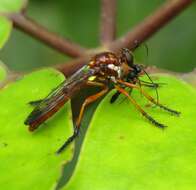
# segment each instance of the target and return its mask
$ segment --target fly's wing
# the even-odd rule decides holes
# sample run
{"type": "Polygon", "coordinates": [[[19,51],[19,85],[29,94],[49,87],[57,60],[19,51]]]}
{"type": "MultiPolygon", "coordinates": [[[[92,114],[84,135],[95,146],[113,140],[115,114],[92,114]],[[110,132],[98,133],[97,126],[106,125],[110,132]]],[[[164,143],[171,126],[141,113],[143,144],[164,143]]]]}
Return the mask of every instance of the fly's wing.
{"type": "Polygon", "coordinates": [[[87,81],[89,77],[95,74],[95,70],[91,69],[87,66],[84,66],[65,81],[61,83],[45,98],[37,105],[27,118],[25,122],[25,124],[29,125],[31,123],[37,119],[37,118],[41,117],[49,112],[56,107],[59,103],[59,102],[63,101],[65,102],[69,100],[70,96],[70,92],[77,86],[87,81]]]}

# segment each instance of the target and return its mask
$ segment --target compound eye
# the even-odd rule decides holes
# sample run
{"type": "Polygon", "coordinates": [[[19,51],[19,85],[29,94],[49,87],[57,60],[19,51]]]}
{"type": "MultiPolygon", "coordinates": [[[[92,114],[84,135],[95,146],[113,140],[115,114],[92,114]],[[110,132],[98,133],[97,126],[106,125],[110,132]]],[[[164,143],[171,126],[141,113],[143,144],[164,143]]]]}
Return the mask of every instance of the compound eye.
{"type": "Polygon", "coordinates": [[[135,68],[136,72],[139,73],[140,73],[142,69],[141,68],[139,65],[136,65],[135,68]]]}
{"type": "Polygon", "coordinates": [[[123,54],[125,57],[128,65],[131,67],[133,66],[133,63],[134,59],[132,54],[129,49],[123,48],[123,54]]]}

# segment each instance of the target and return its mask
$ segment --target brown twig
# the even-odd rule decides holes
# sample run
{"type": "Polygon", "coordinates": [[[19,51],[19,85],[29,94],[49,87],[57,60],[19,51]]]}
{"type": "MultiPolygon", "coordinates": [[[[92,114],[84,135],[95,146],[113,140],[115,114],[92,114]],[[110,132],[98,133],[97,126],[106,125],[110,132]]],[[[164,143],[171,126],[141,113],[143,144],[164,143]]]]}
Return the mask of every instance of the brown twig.
{"type": "Polygon", "coordinates": [[[124,47],[126,47],[132,50],[140,44],[142,43],[150,37],[167,23],[173,19],[174,17],[191,4],[194,0],[169,0],[151,15],[144,20],[144,21],[139,24],[132,30],[117,40],[109,44],[109,49],[116,51],[124,47]]]}
{"type": "Polygon", "coordinates": [[[81,57],[70,61],[65,64],[59,64],[55,66],[55,68],[62,72],[66,77],[67,75],[67,77],[71,75],[76,71],[86,64],[87,64],[90,57],[88,56],[84,56],[86,57],[81,57]]]}
{"type": "MultiPolygon", "coordinates": [[[[101,40],[105,46],[107,42],[107,46],[108,50],[115,51],[119,51],[122,47],[127,47],[132,50],[141,43],[145,41],[183,10],[195,0],[169,0],[161,7],[150,16],[146,18],[143,22],[138,25],[132,30],[122,37],[112,42],[114,38],[115,32],[115,20],[116,4],[116,0],[102,0],[102,15],[101,36],[101,40]]],[[[86,63],[86,61],[89,57],[90,53],[95,55],[96,51],[87,51],[83,48],[76,44],[60,37],[46,30],[45,28],[26,17],[21,14],[10,15],[15,27],[27,33],[52,47],[57,50],[73,57],[83,57],[64,65],[57,66],[58,69],[67,75],[69,75],[86,63]]],[[[96,49],[101,49],[100,47],[96,49]]]]}
{"type": "MultiPolygon", "coordinates": [[[[142,43],[150,37],[160,29],[167,23],[171,20],[178,14],[191,4],[194,0],[168,0],[166,3],[157,10],[150,16],[145,19],[142,23],[138,24],[135,28],[119,39],[108,44],[108,50],[114,51],[118,51],[122,48],[127,46],[130,50],[134,50],[136,46],[137,46],[142,43]]],[[[73,72],[76,67],[77,69],[76,65],[71,65],[71,63],[68,64],[70,65],[65,64],[61,65],[60,72],[61,70],[64,74],[65,72],[68,77],[70,75],[69,71],[73,72]],[[67,70],[68,72],[65,71],[67,70]]],[[[80,67],[87,63],[85,62],[78,62],[80,63],[80,67]]],[[[94,51],[95,55],[96,51],[94,51]]]]}
{"type": "Polygon", "coordinates": [[[78,45],[70,41],[59,36],[52,32],[49,32],[48,30],[31,19],[21,14],[13,14],[8,17],[13,21],[14,28],[15,27],[28,34],[37,39],[38,39],[51,47],[63,53],[72,57],[77,57],[84,56],[86,50],[78,45]]]}
{"type": "Polygon", "coordinates": [[[100,32],[100,40],[102,45],[112,42],[115,38],[116,28],[116,0],[102,0],[101,3],[101,15],[100,32]]]}

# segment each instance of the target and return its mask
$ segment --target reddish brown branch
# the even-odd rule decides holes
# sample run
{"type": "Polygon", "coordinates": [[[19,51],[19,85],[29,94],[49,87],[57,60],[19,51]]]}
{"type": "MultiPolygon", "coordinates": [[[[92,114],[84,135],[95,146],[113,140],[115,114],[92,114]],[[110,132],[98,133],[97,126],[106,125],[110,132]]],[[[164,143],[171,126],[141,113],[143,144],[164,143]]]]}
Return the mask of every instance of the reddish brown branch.
{"type": "Polygon", "coordinates": [[[62,72],[66,77],[67,75],[67,77],[71,75],[76,71],[86,64],[87,64],[90,57],[86,56],[87,57],[83,57],[75,59],[70,61],[65,64],[60,64],[55,66],[55,68],[62,72]]]}
{"type": "Polygon", "coordinates": [[[132,50],[137,46],[142,43],[150,37],[178,14],[192,3],[195,0],[169,0],[150,16],[146,18],[146,19],[125,35],[119,39],[109,44],[109,49],[116,51],[124,47],[126,47],[132,50]]]}
{"type": "Polygon", "coordinates": [[[26,33],[39,40],[43,42],[53,48],[63,53],[72,57],[78,57],[83,55],[83,57],[85,53],[85,49],[79,46],[79,45],[72,42],[59,36],[54,33],[48,31],[47,29],[33,21],[33,20],[21,14],[14,14],[10,16],[10,17],[13,22],[14,26],[15,27],[26,33]]]}
{"type": "Polygon", "coordinates": [[[102,0],[101,3],[101,17],[100,34],[100,40],[103,45],[113,41],[115,39],[116,27],[116,0],[102,0]]]}
{"type": "MultiPolygon", "coordinates": [[[[108,49],[112,51],[119,51],[121,48],[126,47],[130,49],[130,50],[134,50],[136,46],[137,46],[142,43],[150,37],[178,14],[191,4],[195,0],[168,0],[166,3],[157,10],[150,16],[146,18],[143,22],[136,26],[135,28],[119,39],[108,44],[108,49]]],[[[73,71],[72,72],[76,69],[76,65],[71,65],[71,62],[68,67],[66,64],[62,65],[61,66],[60,71],[61,71],[67,75],[69,75],[69,70],[73,71]],[[64,72],[67,70],[68,68],[68,72],[64,72]]],[[[87,62],[80,62],[80,67],[86,63],[87,62]]]]}

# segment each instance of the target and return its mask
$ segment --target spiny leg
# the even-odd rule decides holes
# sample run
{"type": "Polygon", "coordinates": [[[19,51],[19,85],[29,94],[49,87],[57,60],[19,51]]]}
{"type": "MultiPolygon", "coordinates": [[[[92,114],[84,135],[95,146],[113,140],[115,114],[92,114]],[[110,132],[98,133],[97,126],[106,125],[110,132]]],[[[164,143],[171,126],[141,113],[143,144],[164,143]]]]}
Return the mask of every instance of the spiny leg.
{"type": "MultiPolygon", "coordinates": [[[[117,100],[121,93],[118,91],[114,94],[113,95],[110,100],[110,102],[111,104],[115,102],[117,100]]],[[[125,96],[123,100],[122,98],[122,101],[119,103],[123,103],[124,100],[125,102],[126,98],[125,96]]],[[[131,95],[132,89],[129,90],[129,95],[131,95]]]]}
{"type": "Polygon", "coordinates": [[[86,98],[80,110],[79,116],[76,122],[76,126],[75,126],[73,135],[67,139],[63,145],[57,150],[57,154],[61,153],[78,135],[79,134],[80,126],[84,111],[86,106],[91,103],[95,101],[102,96],[108,91],[108,87],[104,84],[96,82],[89,82],[86,84],[94,86],[99,86],[104,88],[99,92],[93,95],[88,97],[89,98],[86,98]]]}
{"type": "Polygon", "coordinates": [[[28,104],[35,107],[40,104],[43,100],[44,99],[39,99],[41,100],[37,100],[28,102],[28,104]]]}
{"type": "MultiPolygon", "coordinates": [[[[140,80],[138,81],[140,81],[140,85],[143,86],[145,86],[151,88],[155,88],[155,89],[159,87],[161,87],[159,86],[163,83],[151,83],[146,81],[140,80]]],[[[121,93],[118,91],[114,93],[110,100],[110,102],[111,104],[115,102],[117,100],[121,93]]],[[[129,92],[129,94],[131,94],[132,88],[131,89],[129,92]]]]}
{"type": "Polygon", "coordinates": [[[123,80],[118,80],[118,82],[125,85],[130,88],[134,88],[139,90],[149,101],[158,106],[164,110],[169,112],[178,116],[180,115],[180,112],[177,111],[169,108],[163,105],[158,102],[157,102],[147,93],[141,88],[134,84],[122,81],[123,80]]]}
{"type": "Polygon", "coordinates": [[[118,98],[121,93],[118,91],[114,93],[111,98],[110,101],[111,104],[115,102],[118,98]]]}
{"type": "Polygon", "coordinates": [[[141,86],[143,86],[151,88],[155,88],[155,89],[159,87],[160,85],[157,83],[143,83],[141,80],[141,86]]]}
{"type": "Polygon", "coordinates": [[[97,100],[97,99],[101,97],[108,92],[108,87],[104,85],[103,87],[104,87],[101,91],[93,95],[88,97],[84,102],[82,105],[79,116],[76,122],[76,126],[80,126],[84,111],[86,106],[91,103],[97,100]]]}
{"type": "MultiPolygon", "coordinates": [[[[150,83],[149,81],[149,83],[145,81],[141,81],[140,79],[141,83],[141,86],[143,86],[151,88],[156,88],[160,87],[160,84],[158,83],[150,83]]],[[[110,103],[113,103],[117,100],[121,93],[118,91],[114,93],[110,100],[110,103]]],[[[130,95],[132,90],[132,88],[129,92],[130,95]]]]}
{"type": "MultiPolygon", "coordinates": [[[[154,88],[156,93],[156,102],[159,103],[159,98],[158,89],[157,91],[158,86],[156,82],[155,84],[150,77],[149,77],[147,73],[146,74],[150,80],[152,82],[142,81],[142,80],[138,78],[137,80],[139,81],[139,87],[142,88],[142,86],[145,86],[149,88],[154,88]]],[[[130,81],[125,81],[128,82],[130,81]]],[[[140,93],[142,94],[141,91],[140,93]]]]}
{"type": "MultiPolygon", "coordinates": [[[[116,91],[112,96],[110,100],[110,102],[111,104],[115,102],[119,97],[121,93],[118,91],[116,91]]],[[[129,94],[131,94],[132,90],[133,89],[130,89],[129,94]]],[[[120,87],[125,88],[124,84],[123,86],[120,87]]],[[[126,98],[125,98],[121,101],[123,102],[126,98]]]]}
{"type": "Polygon", "coordinates": [[[156,127],[163,128],[168,127],[166,126],[165,125],[158,122],[149,115],[148,114],[148,113],[143,110],[137,103],[129,94],[126,90],[118,86],[115,86],[115,87],[118,91],[126,96],[133,104],[140,113],[149,120],[152,124],[156,126],[156,127]]]}
{"type": "MultiPolygon", "coordinates": [[[[144,87],[152,88],[156,89],[162,85],[166,83],[153,83],[141,80],[139,80],[141,86],[146,86],[144,87]]],[[[111,104],[115,102],[117,100],[121,93],[118,91],[114,93],[110,100],[110,102],[111,104]]],[[[131,89],[129,92],[129,94],[131,94],[132,88],[131,89]]],[[[157,98],[157,103],[158,101],[158,96],[157,98]]],[[[129,82],[128,80],[127,82],[129,82]]]]}
{"type": "Polygon", "coordinates": [[[166,83],[159,83],[153,82],[153,83],[146,81],[144,81],[140,79],[141,85],[144,86],[151,88],[158,88],[163,85],[166,85],[166,83]]]}
{"type": "Polygon", "coordinates": [[[140,79],[139,80],[141,84],[140,89],[141,87],[141,86],[145,86],[146,87],[155,89],[156,93],[156,102],[159,103],[159,97],[158,90],[157,89],[162,85],[166,83],[156,83],[152,82],[144,81],[140,79]]]}

